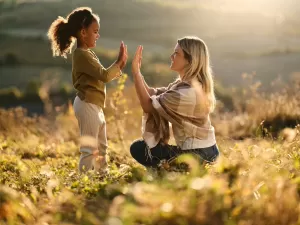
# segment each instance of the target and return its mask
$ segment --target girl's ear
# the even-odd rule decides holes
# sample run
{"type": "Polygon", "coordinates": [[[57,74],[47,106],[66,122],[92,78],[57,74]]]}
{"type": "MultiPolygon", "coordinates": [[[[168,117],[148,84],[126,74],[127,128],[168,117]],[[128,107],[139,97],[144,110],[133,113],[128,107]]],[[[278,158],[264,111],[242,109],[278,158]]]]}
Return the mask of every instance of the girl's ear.
{"type": "Polygon", "coordinates": [[[86,30],[84,28],[80,30],[80,35],[83,37],[85,37],[86,33],[86,30]]]}

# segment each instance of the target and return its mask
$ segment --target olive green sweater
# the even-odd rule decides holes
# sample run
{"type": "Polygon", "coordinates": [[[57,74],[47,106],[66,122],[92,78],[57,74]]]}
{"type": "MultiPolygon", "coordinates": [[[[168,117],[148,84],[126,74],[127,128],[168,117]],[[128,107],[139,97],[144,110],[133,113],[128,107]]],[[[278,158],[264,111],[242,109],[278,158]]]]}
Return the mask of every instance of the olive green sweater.
{"type": "Polygon", "coordinates": [[[118,65],[114,63],[107,69],[102,66],[97,56],[91,49],[87,50],[78,48],[73,52],[72,65],[72,79],[74,88],[77,90],[77,96],[83,101],[97,105],[103,108],[105,107],[106,89],[106,83],[118,77],[122,74],[118,65]]]}

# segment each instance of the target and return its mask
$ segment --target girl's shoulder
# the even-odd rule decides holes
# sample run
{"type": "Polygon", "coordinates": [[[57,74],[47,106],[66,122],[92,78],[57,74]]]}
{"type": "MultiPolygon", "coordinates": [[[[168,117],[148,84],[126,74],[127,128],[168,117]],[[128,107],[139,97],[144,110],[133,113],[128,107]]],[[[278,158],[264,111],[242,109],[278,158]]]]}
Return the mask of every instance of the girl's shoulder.
{"type": "Polygon", "coordinates": [[[88,55],[92,54],[90,49],[88,49],[76,48],[73,53],[73,55],[88,55]]]}
{"type": "Polygon", "coordinates": [[[73,53],[73,58],[76,59],[88,58],[93,59],[91,58],[96,59],[98,60],[98,57],[97,56],[92,50],[88,49],[76,48],[73,53]]]}

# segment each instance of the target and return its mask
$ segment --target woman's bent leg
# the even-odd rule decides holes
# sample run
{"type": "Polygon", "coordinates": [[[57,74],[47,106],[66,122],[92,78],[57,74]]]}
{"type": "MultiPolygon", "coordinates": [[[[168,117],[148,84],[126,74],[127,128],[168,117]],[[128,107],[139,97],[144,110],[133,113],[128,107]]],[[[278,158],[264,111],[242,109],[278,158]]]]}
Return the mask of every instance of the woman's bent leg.
{"type": "Polygon", "coordinates": [[[216,161],[219,156],[219,150],[216,144],[210,147],[204,148],[203,148],[192,150],[193,153],[199,156],[202,160],[206,162],[211,163],[215,161],[216,161]]]}
{"type": "Polygon", "coordinates": [[[133,142],[130,148],[130,152],[133,158],[138,162],[143,165],[147,167],[156,167],[160,164],[161,160],[168,160],[174,157],[175,157],[177,147],[175,146],[158,144],[158,145],[148,151],[146,143],[142,140],[138,140],[134,142],[133,142]]]}
{"type": "Polygon", "coordinates": [[[182,150],[176,146],[158,144],[155,148],[150,149],[151,157],[148,152],[146,144],[143,140],[138,140],[133,142],[130,148],[131,155],[136,161],[143,165],[147,167],[157,167],[161,162],[161,160],[165,160],[169,161],[176,158],[181,155],[185,154],[189,154],[196,155],[199,159],[201,164],[205,162],[208,163],[214,162],[219,156],[219,151],[217,145],[214,145],[210,147],[204,148],[186,150],[182,150]]]}

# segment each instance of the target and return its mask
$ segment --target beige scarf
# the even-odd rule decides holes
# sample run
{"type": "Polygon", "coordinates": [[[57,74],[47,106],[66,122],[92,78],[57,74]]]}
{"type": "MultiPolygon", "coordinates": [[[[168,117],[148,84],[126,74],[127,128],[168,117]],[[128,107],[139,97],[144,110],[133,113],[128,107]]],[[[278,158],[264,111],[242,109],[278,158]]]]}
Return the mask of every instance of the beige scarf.
{"type": "Polygon", "coordinates": [[[155,109],[152,113],[145,114],[143,115],[142,136],[147,145],[150,149],[156,146],[159,142],[163,144],[167,144],[170,138],[169,122],[173,125],[184,129],[186,136],[201,139],[207,138],[209,130],[211,129],[207,110],[203,106],[203,102],[201,102],[201,98],[198,93],[197,88],[186,82],[178,81],[168,87],[168,89],[163,93],[155,96],[151,96],[152,104],[155,109]]]}

